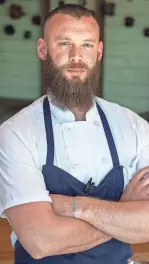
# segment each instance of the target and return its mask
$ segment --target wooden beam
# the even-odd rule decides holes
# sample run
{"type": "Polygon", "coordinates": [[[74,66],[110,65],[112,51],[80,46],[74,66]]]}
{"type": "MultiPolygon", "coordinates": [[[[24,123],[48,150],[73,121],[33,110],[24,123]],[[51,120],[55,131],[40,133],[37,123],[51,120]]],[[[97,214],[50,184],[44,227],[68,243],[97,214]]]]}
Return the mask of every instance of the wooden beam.
{"type": "MultiPolygon", "coordinates": [[[[104,16],[102,13],[102,8],[105,3],[105,0],[97,0],[96,3],[96,11],[97,9],[96,14],[98,15],[96,15],[100,28],[100,40],[104,43],[104,16]]],[[[103,77],[104,69],[103,64],[104,58],[103,59],[102,57],[101,66],[100,80],[99,85],[99,93],[97,94],[99,97],[103,97],[103,77]]],[[[103,52],[103,57],[104,57],[104,50],[103,52]]]]}
{"type": "Polygon", "coordinates": [[[40,13],[42,25],[42,30],[41,28],[42,32],[43,34],[43,29],[46,18],[50,10],[50,0],[40,0],[40,13]]]}
{"type": "MultiPolygon", "coordinates": [[[[40,12],[42,24],[41,29],[41,34],[43,37],[43,31],[45,22],[48,15],[50,11],[50,0],[40,0],[40,12]]],[[[45,94],[44,85],[44,79],[42,67],[42,60],[41,63],[41,95],[45,94]]]]}

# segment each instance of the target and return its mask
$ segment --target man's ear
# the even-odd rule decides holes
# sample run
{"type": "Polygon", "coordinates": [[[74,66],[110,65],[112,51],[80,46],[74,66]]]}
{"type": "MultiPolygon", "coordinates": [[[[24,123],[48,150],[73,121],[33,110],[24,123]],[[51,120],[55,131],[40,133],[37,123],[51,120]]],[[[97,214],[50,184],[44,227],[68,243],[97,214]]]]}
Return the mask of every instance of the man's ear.
{"type": "Polygon", "coordinates": [[[37,42],[37,51],[38,55],[41,60],[46,60],[47,56],[47,45],[43,38],[40,38],[37,42]]]}
{"type": "Polygon", "coordinates": [[[103,54],[103,43],[101,40],[98,44],[98,51],[97,51],[98,53],[97,57],[98,61],[101,61],[103,54]]]}

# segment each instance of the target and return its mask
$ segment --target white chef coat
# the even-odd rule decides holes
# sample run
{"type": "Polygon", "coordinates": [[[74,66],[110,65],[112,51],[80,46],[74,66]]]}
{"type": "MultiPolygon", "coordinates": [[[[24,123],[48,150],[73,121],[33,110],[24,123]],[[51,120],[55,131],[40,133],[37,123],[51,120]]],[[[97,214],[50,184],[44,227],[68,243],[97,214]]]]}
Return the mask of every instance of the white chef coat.
{"type": "MultiPolygon", "coordinates": [[[[42,167],[46,161],[47,148],[43,112],[43,102],[45,95],[32,104],[19,112],[1,125],[0,130],[0,216],[5,218],[4,210],[13,206],[36,201],[45,201],[52,202],[47,191],[42,173],[42,167]]],[[[60,168],[68,172],[81,181],[86,184],[91,177],[97,186],[113,166],[109,149],[101,121],[100,117],[97,110],[95,101],[93,107],[86,113],[86,121],[79,121],[75,122],[75,118],[71,111],[67,110],[63,110],[52,104],[50,98],[49,99],[52,116],[52,121],[54,136],[55,149],[54,164],[60,168]]],[[[139,116],[131,111],[114,103],[109,102],[95,96],[95,100],[99,103],[106,115],[114,138],[119,157],[120,163],[124,168],[124,181],[126,186],[135,173],[141,168],[149,165],[149,124],[139,116]]],[[[12,237],[13,246],[17,238],[13,232],[12,237]]]]}

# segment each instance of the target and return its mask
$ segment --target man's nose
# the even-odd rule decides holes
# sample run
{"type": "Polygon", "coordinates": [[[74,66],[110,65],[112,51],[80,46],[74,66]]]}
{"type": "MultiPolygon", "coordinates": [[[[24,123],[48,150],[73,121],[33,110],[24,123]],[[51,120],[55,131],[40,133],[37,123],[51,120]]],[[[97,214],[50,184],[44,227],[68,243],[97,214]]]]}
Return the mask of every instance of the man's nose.
{"type": "Polygon", "coordinates": [[[70,51],[70,61],[77,62],[83,61],[82,50],[83,49],[79,46],[77,46],[73,45],[70,51]]]}

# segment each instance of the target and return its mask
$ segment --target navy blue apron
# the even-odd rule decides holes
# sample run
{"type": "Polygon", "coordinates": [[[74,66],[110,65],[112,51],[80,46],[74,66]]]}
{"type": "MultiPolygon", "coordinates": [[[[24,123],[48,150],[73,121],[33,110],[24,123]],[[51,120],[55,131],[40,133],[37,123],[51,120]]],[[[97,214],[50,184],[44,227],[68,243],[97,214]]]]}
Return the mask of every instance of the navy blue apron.
{"type": "MultiPolygon", "coordinates": [[[[101,108],[97,103],[97,108],[100,116],[105,133],[112,159],[113,163],[113,167],[97,187],[93,183],[87,185],[83,183],[65,171],[53,165],[54,159],[54,142],[50,106],[47,97],[43,101],[43,106],[45,125],[47,141],[47,156],[46,163],[43,167],[43,174],[47,189],[51,194],[61,194],[69,196],[86,196],[86,195],[112,201],[119,201],[120,198],[123,191],[124,184],[123,167],[119,164],[119,160],[116,148],[110,128],[106,116],[101,108]]],[[[46,257],[39,260],[35,260],[28,254],[17,240],[15,247],[15,264],[72,264],[122,264],[127,263],[127,261],[132,255],[132,250],[129,244],[124,243],[119,241],[115,239],[111,239],[111,240],[93,248],[79,253],[67,254],[46,257]]]]}

